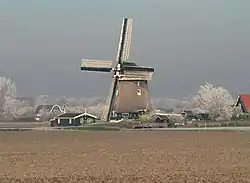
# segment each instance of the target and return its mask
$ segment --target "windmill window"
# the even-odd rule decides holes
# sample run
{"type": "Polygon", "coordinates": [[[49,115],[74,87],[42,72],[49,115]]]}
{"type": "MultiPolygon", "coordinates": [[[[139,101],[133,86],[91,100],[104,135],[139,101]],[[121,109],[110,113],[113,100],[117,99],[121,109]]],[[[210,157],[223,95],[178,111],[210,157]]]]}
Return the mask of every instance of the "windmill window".
{"type": "Polygon", "coordinates": [[[138,80],[137,85],[138,86],[140,86],[140,82],[138,80]]]}
{"type": "Polygon", "coordinates": [[[141,89],[137,89],[137,95],[141,96],[141,89]]]}

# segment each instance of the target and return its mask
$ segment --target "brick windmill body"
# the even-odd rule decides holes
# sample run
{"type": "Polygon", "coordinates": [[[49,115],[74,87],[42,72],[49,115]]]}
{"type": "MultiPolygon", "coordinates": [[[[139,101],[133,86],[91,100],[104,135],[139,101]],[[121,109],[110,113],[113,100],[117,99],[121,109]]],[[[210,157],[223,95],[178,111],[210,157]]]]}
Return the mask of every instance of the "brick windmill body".
{"type": "Polygon", "coordinates": [[[116,62],[110,61],[98,60],[86,59],[82,59],[81,70],[85,71],[102,72],[111,72],[113,76],[111,84],[110,91],[103,110],[103,120],[108,121],[112,119],[131,118],[137,118],[140,113],[148,112],[152,110],[152,106],[149,93],[148,82],[151,79],[154,72],[154,68],[150,67],[139,66],[134,62],[128,61],[131,44],[132,30],[132,19],[124,18],[123,20],[118,50],[116,62]]]}

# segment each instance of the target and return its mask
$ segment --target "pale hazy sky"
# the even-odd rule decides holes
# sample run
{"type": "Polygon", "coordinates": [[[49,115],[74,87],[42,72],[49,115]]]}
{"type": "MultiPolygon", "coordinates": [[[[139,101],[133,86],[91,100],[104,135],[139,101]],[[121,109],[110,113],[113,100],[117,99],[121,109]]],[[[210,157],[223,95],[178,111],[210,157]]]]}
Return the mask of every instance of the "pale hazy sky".
{"type": "Polygon", "coordinates": [[[84,97],[107,96],[111,78],[111,74],[84,73],[80,71],[80,61],[81,57],[101,59],[115,59],[117,51],[122,18],[128,16],[134,18],[132,49],[131,58],[141,64],[155,67],[155,73],[150,85],[151,95],[157,97],[177,98],[194,94],[198,89],[199,85],[207,81],[213,84],[221,84],[234,92],[250,92],[250,0],[244,0],[125,0],[73,0],[0,0],[0,75],[10,76],[16,81],[19,94],[25,96],[36,96],[40,94],[48,94],[52,96],[67,96],[84,97]]]}

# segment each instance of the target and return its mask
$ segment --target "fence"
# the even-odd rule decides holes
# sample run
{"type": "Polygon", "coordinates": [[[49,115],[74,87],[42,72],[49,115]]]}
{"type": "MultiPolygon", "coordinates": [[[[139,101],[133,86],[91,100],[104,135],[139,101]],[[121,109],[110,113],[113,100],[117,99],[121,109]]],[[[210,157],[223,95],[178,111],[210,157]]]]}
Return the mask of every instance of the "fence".
{"type": "Polygon", "coordinates": [[[196,127],[200,128],[209,127],[238,127],[250,126],[250,120],[242,120],[240,121],[234,120],[232,121],[195,121],[191,123],[187,124],[187,127],[196,127]]]}

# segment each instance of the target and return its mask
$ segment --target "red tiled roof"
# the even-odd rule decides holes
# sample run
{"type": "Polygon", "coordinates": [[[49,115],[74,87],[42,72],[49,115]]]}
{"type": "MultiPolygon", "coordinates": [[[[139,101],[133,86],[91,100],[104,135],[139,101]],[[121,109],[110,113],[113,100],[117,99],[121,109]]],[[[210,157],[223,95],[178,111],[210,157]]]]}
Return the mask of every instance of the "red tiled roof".
{"type": "Polygon", "coordinates": [[[245,109],[246,109],[246,111],[250,112],[250,94],[240,94],[240,100],[241,100],[243,104],[245,109]]]}

